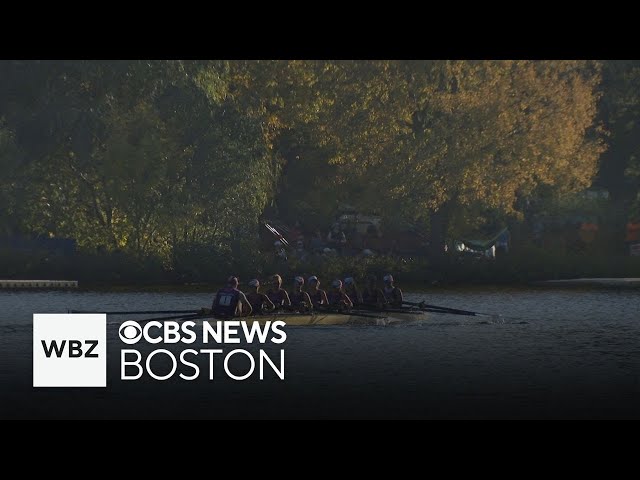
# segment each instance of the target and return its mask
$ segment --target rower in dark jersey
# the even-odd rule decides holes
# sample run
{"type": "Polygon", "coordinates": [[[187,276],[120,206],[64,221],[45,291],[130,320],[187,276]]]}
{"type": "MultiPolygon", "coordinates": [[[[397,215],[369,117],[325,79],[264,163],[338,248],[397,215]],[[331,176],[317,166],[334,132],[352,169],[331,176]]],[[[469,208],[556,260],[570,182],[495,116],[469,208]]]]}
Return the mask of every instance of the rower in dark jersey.
{"type": "Polygon", "coordinates": [[[231,276],[227,281],[227,285],[216,293],[211,310],[214,315],[222,317],[246,316],[252,314],[252,308],[244,293],[237,289],[238,281],[237,277],[231,276]]]}
{"type": "Polygon", "coordinates": [[[311,311],[313,309],[313,305],[308,293],[302,290],[302,286],[304,285],[304,278],[300,276],[296,276],[294,280],[294,284],[293,289],[289,294],[290,299],[292,307],[291,308],[296,311],[303,312],[311,311]]]}
{"type": "Polygon", "coordinates": [[[355,306],[363,303],[362,296],[359,290],[356,285],[353,277],[348,277],[344,279],[344,291],[351,300],[355,306]]]}
{"type": "Polygon", "coordinates": [[[362,293],[362,298],[363,304],[370,306],[374,306],[378,308],[383,308],[386,302],[384,295],[381,289],[377,287],[377,279],[374,275],[370,275],[367,280],[367,285],[362,293]]]}
{"type": "Polygon", "coordinates": [[[402,307],[403,301],[403,296],[402,292],[399,288],[394,286],[394,280],[391,274],[387,274],[383,279],[385,285],[383,291],[384,296],[388,305],[392,307],[402,307]]]}
{"type": "Polygon", "coordinates": [[[326,308],[329,302],[325,291],[319,288],[320,282],[316,276],[311,276],[308,280],[308,287],[307,292],[313,305],[313,309],[322,308],[326,308]]]}
{"type": "Polygon", "coordinates": [[[266,294],[274,305],[276,309],[280,309],[291,306],[291,302],[288,294],[285,289],[282,288],[282,279],[279,274],[275,274],[272,278],[272,286],[266,293],[266,294]]]}
{"type": "Polygon", "coordinates": [[[275,306],[268,296],[260,292],[259,293],[260,284],[257,279],[253,279],[249,282],[249,286],[251,289],[246,295],[247,300],[251,304],[253,315],[258,315],[262,313],[266,310],[270,311],[275,309],[275,306]]]}
{"type": "Polygon", "coordinates": [[[353,303],[347,294],[342,291],[342,280],[337,279],[332,282],[332,288],[327,294],[327,296],[330,308],[335,308],[339,310],[345,309],[349,309],[353,307],[353,303]]]}

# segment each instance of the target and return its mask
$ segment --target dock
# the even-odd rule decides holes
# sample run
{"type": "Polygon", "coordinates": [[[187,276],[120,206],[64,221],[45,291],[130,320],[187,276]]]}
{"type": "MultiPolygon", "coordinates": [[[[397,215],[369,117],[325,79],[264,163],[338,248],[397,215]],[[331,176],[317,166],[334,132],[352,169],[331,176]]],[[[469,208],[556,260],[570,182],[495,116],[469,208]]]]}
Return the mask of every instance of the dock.
{"type": "Polygon", "coordinates": [[[78,288],[78,281],[66,280],[0,280],[0,289],[61,289],[78,288]]]}
{"type": "Polygon", "coordinates": [[[533,285],[549,287],[604,287],[627,288],[640,288],[640,278],[579,278],[577,279],[553,280],[531,282],[533,285]]]}

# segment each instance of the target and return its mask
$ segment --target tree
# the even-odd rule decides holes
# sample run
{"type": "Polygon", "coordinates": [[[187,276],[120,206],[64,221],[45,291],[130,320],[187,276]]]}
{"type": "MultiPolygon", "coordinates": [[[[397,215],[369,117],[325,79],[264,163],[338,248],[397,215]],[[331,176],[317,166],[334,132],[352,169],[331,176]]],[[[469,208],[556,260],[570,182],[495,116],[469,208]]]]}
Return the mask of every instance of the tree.
{"type": "Polygon", "coordinates": [[[638,173],[638,159],[640,155],[640,98],[640,61],[629,61],[613,60],[604,62],[603,77],[603,96],[601,104],[601,118],[610,133],[608,140],[609,148],[603,157],[596,181],[596,185],[606,188],[610,193],[611,207],[607,229],[613,233],[611,245],[614,250],[624,253],[625,224],[637,209],[638,197],[640,190],[640,177],[638,173]]]}
{"type": "Polygon", "coordinates": [[[588,186],[596,171],[598,157],[603,148],[594,128],[599,77],[597,64],[590,62],[508,62],[442,61],[438,62],[362,62],[333,64],[322,72],[333,87],[324,113],[317,116],[315,131],[324,132],[332,154],[326,163],[339,165],[332,180],[346,187],[344,192],[367,191],[361,198],[388,213],[400,214],[413,219],[429,216],[434,255],[441,253],[451,214],[476,204],[508,213],[515,213],[518,197],[530,195],[546,185],[555,191],[574,191],[588,186]]]}

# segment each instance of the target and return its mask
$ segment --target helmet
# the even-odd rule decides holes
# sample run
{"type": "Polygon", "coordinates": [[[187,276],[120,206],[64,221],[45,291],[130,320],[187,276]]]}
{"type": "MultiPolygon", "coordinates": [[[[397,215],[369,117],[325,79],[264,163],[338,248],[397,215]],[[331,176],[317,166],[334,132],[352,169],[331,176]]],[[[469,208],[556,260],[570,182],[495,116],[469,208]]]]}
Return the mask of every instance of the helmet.
{"type": "Polygon", "coordinates": [[[352,277],[346,277],[344,280],[344,284],[349,285],[354,283],[354,278],[352,277]]]}
{"type": "Polygon", "coordinates": [[[339,288],[343,287],[342,286],[342,281],[338,279],[337,279],[332,282],[332,287],[339,288]]]}
{"type": "Polygon", "coordinates": [[[393,276],[390,274],[388,274],[383,277],[383,281],[386,283],[390,283],[394,281],[393,276]]]}
{"type": "Polygon", "coordinates": [[[307,282],[310,283],[314,282],[319,283],[318,277],[314,275],[308,278],[307,282]]]}
{"type": "Polygon", "coordinates": [[[249,286],[254,287],[259,287],[260,285],[260,284],[259,280],[255,279],[253,279],[249,281],[249,286]]]}
{"type": "Polygon", "coordinates": [[[303,285],[304,283],[304,278],[300,276],[296,276],[294,279],[294,281],[296,284],[303,285]]]}

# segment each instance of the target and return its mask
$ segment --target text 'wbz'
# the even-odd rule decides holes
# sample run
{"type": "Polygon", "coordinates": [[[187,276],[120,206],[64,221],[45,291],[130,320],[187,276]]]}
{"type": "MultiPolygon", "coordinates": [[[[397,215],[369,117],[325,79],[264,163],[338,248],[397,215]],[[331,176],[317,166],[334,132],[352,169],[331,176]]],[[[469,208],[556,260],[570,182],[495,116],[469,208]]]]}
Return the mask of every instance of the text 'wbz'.
{"type": "MultiPolygon", "coordinates": [[[[159,348],[145,354],[133,348],[123,348],[121,352],[121,380],[139,380],[146,372],[151,379],[162,381],[167,380],[178,374],[179,378],[189,381],[197,379],[203,367],[195,362],[202,356],[206,356],[209,381],[214,379],[214,359],[217,354],[224,356],[223,371],[228,378],[240,381],[250,378],[254,373],[258,364],[259,379],[264,380],[265,367],[269,367],[279,379],[284,380],[284,349],[279,349],[279,366],[274,362],[264,350],[260,349],[255,356],[246,349],[234,349],[226,353],[221,349],[184,349],[178,353],[164,348],[159,348]]],[[[147,343],[154,345],[162,343],[170,345],[195,343],[198,339],[197,330],[201,333],[200,337],[203,344],[213,343],[222,344],[254,343],[266,343],[281,344],[286,341],[285,322],[279,320],[274,322],[268,321],[263,325],[253,321],[228,320],[215,322],[203,321],[198,329],[195,321],[176,322],[172,321],[151,321],[142,325],[134,321],[126,321],[119,327],[119,335],[122,342],[128,345],[133,345],[143,340],[147,343]]]]}

